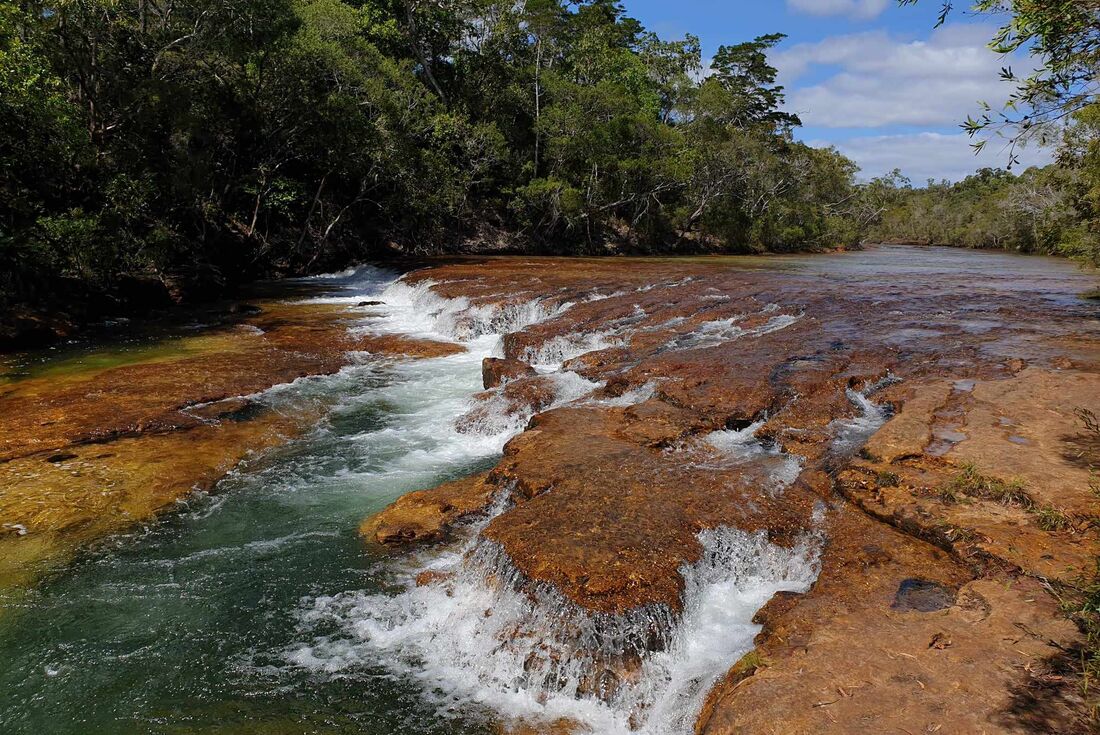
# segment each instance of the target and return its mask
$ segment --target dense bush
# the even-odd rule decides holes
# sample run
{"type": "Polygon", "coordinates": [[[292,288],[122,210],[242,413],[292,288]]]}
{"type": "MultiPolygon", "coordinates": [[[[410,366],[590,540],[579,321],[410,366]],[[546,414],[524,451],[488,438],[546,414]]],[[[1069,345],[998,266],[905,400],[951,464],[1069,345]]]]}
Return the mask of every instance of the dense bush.
{"type": "Polygon", "coordinates": [[[1100,104],[1094,104],[1075,114],[1073,122],[1064,131],[1056,163],[1042,168],[1031,168],[1018,175],[1002,170],[984,169],[956,184],[930,182],[925,188],[914,189],[898,174],[874,182],[883,198],[882,213],[869,235],[879,239],[903,239],[976,248],[995,248],[1070,256],[1100,266],[1100,104]]]}
{"type": "Polygon", "coordinates": [[[59,3],[4,4],[0,16],[0,291],[22,300],[55,290],[58,277],[107,290],[126,273],[154,277],[186,291],[269,274],[300,272],[378,253],[443,251],[503,243],[512,249],[563,252],[802,249],[845,245],[859,236],[832,208],[852,194],[854,166],[834,151],[810,149],[791,138],[798,119],[779,111],[783,96],[765,56],[780,35],[722,48],[704,79],[698,39],[665,41],[648,32],[611,0],[500,2],[473,0],[439,3],[422,0],[69,0],[59,3]]]}

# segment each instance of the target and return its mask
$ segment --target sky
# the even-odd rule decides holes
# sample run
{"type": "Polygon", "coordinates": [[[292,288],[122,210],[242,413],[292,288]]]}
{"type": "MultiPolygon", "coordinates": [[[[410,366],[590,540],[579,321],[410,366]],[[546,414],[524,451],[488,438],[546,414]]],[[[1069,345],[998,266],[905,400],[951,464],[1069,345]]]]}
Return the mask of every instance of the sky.
{"type": "MultiPolygon", "coordinates": [[[[1013,88],[999,79],[1000,68],[1010,64],[1018,73],[1033,68],[1027,57],[1005,58],[986,48],[996,27],[995,18],[979,17],[957,11],[945,26],[935,29],[940,0],[923,0],[916,6],[900,7],[895,0],[622,0],[629,14],[665,39],[680,38],[689,32],[700,37],[706,60],[723,44],[734,44],[777,31],[789,36],[769,57],[787,91],[787,109],[799,114],[804,124],[796,136],[813,145],[833,145],[860,165],[863,180],[900,168],[917,186],[930,179],[958,180],[984,166],[1006,167],[1010,158],[1003,142],[993,139],[977,157],[970,147],[971,140],[958,126],[969,115],[978,116],[980,100],[999,108],[1013,88]]],[[[1047,164],[1051,159],[1050,151],[1030,147],[1018,152],[1021,167],[1047,164]]]]}

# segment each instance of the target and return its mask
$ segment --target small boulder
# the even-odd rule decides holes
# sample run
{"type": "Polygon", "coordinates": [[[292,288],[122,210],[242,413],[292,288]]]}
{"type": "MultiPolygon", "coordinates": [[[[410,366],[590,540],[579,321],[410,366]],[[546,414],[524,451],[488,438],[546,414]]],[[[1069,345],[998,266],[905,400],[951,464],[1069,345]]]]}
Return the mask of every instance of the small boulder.
{"type": "Polygon", "coordinates": [[[520,360],[488,357],[483,360],[482,370],[483,386],[487,390],[521,378],[530,377],[537,374],[534,368],[520,360]]]}
{"type": "Polygon", "coordinates": [[[955,604],[957,594],[955,590],[933,581],[911,578],[903,580],[899,586],[892,605],[892,609],[902,612],[932,612],[948,608],[955,604]]]}
{"type": "Polygon", "coordinates": [[[487,473],[443,484],[433,489],[413,492],[403,496],[384,510],[366,519],[360,526],[360,535],[367,541],[383,547],[395,548],[441,540],[445,538],[451,527],[464,517],[482,510],[490,504],[496,488],[489,481],[487,473]]]}

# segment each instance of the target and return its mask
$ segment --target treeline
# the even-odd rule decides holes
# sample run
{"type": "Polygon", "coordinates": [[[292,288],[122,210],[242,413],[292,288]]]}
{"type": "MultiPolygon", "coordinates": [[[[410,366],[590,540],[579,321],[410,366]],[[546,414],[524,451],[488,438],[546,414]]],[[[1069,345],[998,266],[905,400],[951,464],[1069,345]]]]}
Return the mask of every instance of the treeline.
{"type": "Polygon", "coordinates": [[[1100,104],[1094,104],[1077,113],[1062,135],[1055,163],[1041,168],[1030,168],[1018,175],[1002,169],[984,169],[958,183],[932,182],[917,190],[898,172],[870,183],[867,188],[873,190],[883,212],[868,236],[879,240],[900,240],[978,248],[1008,249],[1022,252],[1066,255],[1094,265],[1100,265],[1100,104]]]}
{"type": "Polygon", "coordinates": [[[51,297],[63,283],[109,291],[123,276],[143,275],[186,294],[257,276],[305,272],[372,255],[491,249],[580,253],[698,250],[791,250],[840,246],[856,242],[866,218],[853,188],[854,164],[833,150],[814,149],[792,139],[798,119],[779,110],[784,96],[766,54],[782,35],[722,47],[704,76],[698,39],[662,40],[629,17],[615,0],[497,2],[480,0],[65,0],[0,4],[0,290],[10,300],[51,297]]]}

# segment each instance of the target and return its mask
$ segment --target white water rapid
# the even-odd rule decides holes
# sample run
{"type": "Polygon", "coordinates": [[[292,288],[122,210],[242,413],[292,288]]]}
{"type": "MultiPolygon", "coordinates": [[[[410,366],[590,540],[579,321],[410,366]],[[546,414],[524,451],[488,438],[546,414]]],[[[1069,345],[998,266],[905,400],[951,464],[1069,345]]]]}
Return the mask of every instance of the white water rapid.
{"type": "MultiPolygon", "coordinates": [[[[340,677],[361,668],[383,666],[397,679],[416,684],[441,713],[479,711],[489,720],[548,722],[565,719],[592,733],[688,734],[710,688],[749,649],[759,628],[750,619],[778,590],[806,591],[817,575],[817,539],[809,538],[789,551],[769,543],[766,537],[724,528],[699,535],[706,553],[698,563],[680,570],[686,582],[683,613],[675,617],[662,605],[616,616],[593,614],[574,605],[552,589],[525,581],[499,547],[478,537],[478,531],[506,502],[503,498],[479,526],[469,527],[465,545],[423,553],[392,567],[399,592],[355,591],[304,598],[299,613],[299,641],[284,652],[286,662],[323,677],[340,677]],[[438,572],[443,581],[417,587],[415,577],[426,568],[438,572]]],[[[557,316],[571,306],[565,301],[532,301],[500,307],[472,305],[466,300],[440,298],[426,281],[411,285],[399,279],[375,289],[383,275],[370,270],[340,274],[350,295],[328,299],[355,303],[370,291],[384,304],[365,307],[359,331],[377,334],[399,334],[461,343],[468,351],[451,357],[395,363],[400,379],[383,388],[399,417],[384,430],[363,436],[364,443],[393,455],[372,485],[389,479],[408,487],[416,477],[436,476],[445,465],[466,466],[480,458],[491,458],[525,425],[528,415],[510,416],[490,399],[487,418],[459,432],[455,419],[472,409],[483,357],[499,355],[502,335],[557,316]]],[[[612,344],[612,334],[571,335],[528,356],[556,384],[558,405],[588,398],[598,385],[560,368],[568,358],[612,344]]],[[[737,443],[747,462],[758,453],[775,462],[777,487],[789,483],[790,461],[752,442],[750,432],[742,443],[713,436],[715,448],[733,452],[737,443]]],[[[643,400],[652,394],[652,384],[614,401],[643,400]]],[[[786,326],[778,320],[766,328],[786,326]]]]}

